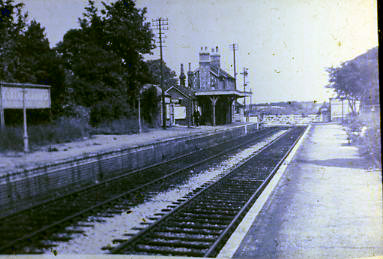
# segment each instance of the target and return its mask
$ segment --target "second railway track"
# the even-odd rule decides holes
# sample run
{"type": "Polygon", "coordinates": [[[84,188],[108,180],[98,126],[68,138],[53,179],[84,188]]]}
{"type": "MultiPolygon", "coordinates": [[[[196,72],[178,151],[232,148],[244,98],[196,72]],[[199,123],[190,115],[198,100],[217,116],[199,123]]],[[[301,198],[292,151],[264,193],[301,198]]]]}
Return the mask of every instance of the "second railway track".
{"type": "Polygon", "coordinates": [[[162,163],[140,170],[129,172],[125,174],[77,191],[58,199],[36,206],[6,217],[0,218],[0,253],[6,254],[21,253],[40,253],[42,249],[51,247],[53,246],[44,244],[41,240],[52,240],[61,241],[69,238],[55,234],[59,232],[71,232],[65,229],[67,226],[88,216],[96,214],[101,211],[104,217],[112,216],[127,210],[132,206],[141,202],[143,198],[136,194],[145,192],[145,189],[152,188],[156,184],[170,181],[175,175],[183,173],[188,169],[200,166],[205,163],[228,152],[261,140],[278,130],[274,128],[261,131],[250,137],[243,137],[234,141],[220,144],[205,150],[203,154],[200,152],[190,153],[176,159],[162,163]]]}

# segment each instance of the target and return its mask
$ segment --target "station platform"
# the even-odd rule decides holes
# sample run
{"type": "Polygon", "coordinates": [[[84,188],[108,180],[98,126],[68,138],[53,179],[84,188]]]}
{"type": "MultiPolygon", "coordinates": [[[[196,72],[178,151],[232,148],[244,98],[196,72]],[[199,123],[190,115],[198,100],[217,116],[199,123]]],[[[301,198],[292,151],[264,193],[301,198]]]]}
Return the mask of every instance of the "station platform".
{"type": "Polygon", "coordinates": [[[151,143],[159,142],[178,137],[184,137],[214,132],[220,130],[232,128],[248,124],[246,123],[235,123],[228,125],[191,127],[181,126],[177,126],[169,127],[165,130],[161,128],[149,129],[140,134],[122,135],[94,135],[90,138],[66,143],[54,144],[40,147],[32,152],[28,153],[11,151],[12,152],[0,153],[0,176],[16,170],[31,168],[39,166],[43,166],[54,162],[70,160],[86,154],[101,152],[106,152],[121,148],[126,148],[145,145],[151,143]]]}
{"type": "Polygon", "coordinates": [[[236,232],[242,231],[244,238],[229,240],[219,257],[232,258],[369,258],[383,258],[383,224],[382,185],[381,170],[365,168],[368,163],[359,156],[357,148],[347,143],[347,135],[342,126],[337,124],[319,124],[311,127],[294,156],[262,207],[253,218],[247,229],[237,228],[236,232]]]}

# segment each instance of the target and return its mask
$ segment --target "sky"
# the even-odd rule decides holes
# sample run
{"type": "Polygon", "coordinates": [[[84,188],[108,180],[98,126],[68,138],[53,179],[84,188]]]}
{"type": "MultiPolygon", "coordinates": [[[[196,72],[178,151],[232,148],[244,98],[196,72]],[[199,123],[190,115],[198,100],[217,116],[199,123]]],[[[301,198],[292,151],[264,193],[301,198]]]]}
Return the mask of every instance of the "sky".
{"type": "MultiPolygon", "coordinates": [[[[375,0],[201,0],[135,0],[138,8],[147,7],[147,21],[160,17],[168,17],[169,29],[166,33],[166,47],[163,51],[164,62],[179,75],[181,62],[187,68],[190,61],[193,70],[198,67],[198,56],[201,46],[211,48],[219,47],[221,58],[221,67],[233,76],[233,52],[230,45],[235,43],[239,46],[236,52],[237,88],[243,91],[243,77],[240,73],[244,67],[248,68],[248,74],[246,91],[253,91],[252,103],[283,101],[314,101],[322,102],[333,96],[332,90],[325,88],[328,83],[327,67],[337,67],[343,62],[351,59],[378,45],[377,24],[377,8],[375,0]]],[[[35,19],[45,27],[47,36],[52,46],[55,46],[69,29],[78,27],[78,20],[88,2],[84,0],[24,0],[25,8],[31,18],[35,19]]],[[[145,55],[146,59],[159,59],[159,52],[156,48],[151,55],[145,55]]],[[[97,5],[101,7],[101,1],[96,0],[97,5]]]]}

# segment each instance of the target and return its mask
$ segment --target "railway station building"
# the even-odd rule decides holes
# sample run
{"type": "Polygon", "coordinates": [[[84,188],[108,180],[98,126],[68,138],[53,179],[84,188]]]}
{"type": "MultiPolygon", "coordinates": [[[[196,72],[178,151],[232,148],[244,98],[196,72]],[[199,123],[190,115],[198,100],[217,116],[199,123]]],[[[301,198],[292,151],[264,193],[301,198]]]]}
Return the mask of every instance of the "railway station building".
{"type": "Polygon", "coordinates": [[[197,69],[192,71],[190,62],[187,75],[185,75],[183,64],[181,64],[180,78],[180,84],[169,88],[165,93],[170,98],[168,111],[169,113],[168,118],[172,126],[177,118],[177,110],[183,111],[184,124],[191,125],[193,120],[192,116],[193,112],[198,109],[201,115],[200,119],[200,123],[204,125],[222,125],[232,123],[238,116],[236,107],[237,99],[251,96],[251,92],[244,92],[236,89],[235,78],[221,68],[220,59],[220,54],[217,46],[214,50],[214,47],[210,52],[206,46],[199,51],[199,65],[197,69]]]}
{"type": "Polygon", "coordinates": [[[252,94],[249,92],[241,92],[236,89],[235,78],[221,68],[220,55],[218,47],[214,48],[209,51],[207,47],[201,47],[199,54],[199,66],[195,71],[191,71],[191,65],[189,62],[189,68],[187,73],[188,81],[188,86],[194,93],[193,109],[199,109],[201,116],[201,123],[207,125],[216,125],[229,124],[233,122],[235,110],[234,104],[238,98],[243,98],[252,94]]]}

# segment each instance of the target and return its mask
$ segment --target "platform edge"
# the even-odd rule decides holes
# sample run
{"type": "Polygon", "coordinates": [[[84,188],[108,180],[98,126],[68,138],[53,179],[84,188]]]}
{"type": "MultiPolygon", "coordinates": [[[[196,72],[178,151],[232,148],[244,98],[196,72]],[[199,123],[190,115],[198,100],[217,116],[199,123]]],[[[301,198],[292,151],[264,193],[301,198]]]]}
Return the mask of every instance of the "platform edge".
{"type": "Polygon", "coordinates": [[[242,221],[238,226],[218,255],[217,258],[232,258],[235,253],[239,247],[242,241],[246,235],[257,216],[263,207],[282,177],[288,166],[295,156],[296,153],[306,137],[308,133],[311,129],[312,125],[310,124],[307,128],[304,133],[290,153],[275,174],[265,189],[251,208],[242,221]]]}

